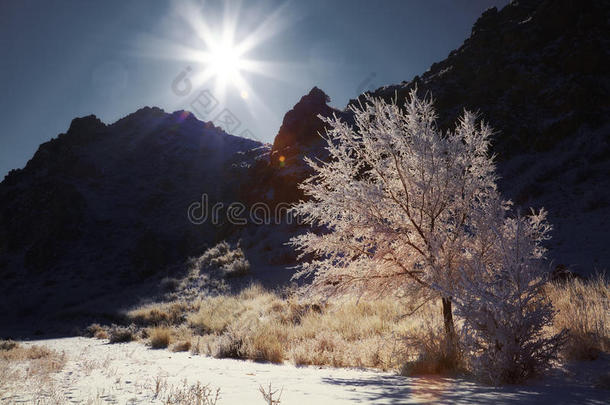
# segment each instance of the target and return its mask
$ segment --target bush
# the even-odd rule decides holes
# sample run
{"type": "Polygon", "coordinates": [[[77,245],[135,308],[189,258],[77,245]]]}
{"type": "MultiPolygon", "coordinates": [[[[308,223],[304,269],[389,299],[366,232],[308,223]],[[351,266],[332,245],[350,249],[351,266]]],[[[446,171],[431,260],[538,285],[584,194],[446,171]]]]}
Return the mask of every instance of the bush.
{"type": "Polygon", "coordinates": [[[149,334],[150,338],[150,344],[153,349],[159,349],[166,348],[169,346],[171,339],[171,330],[167,327],[156,327],[151,330],[149,334]]]}
{"type": "Polygon", "coordinates": [[[242,358],[242,343],[241,337],[236,334],[230,331],[222,335],[218,339],[212,353],[213,357],[218,358],[242,358]]]}
{"type": "Polygon", "coordinates": [[[132,324],[128,326],[121,326],[113,324],[109,330],[109,343],[123,343],[130,342],[137,339],[137,328],[132,324]]]}
{"type": "Polygon", "coordinates": [[[107,334],[106,328],[97,323],[94,323],[85,328],[83,335],[87,337],[92,337],[99,339],[108,339],[109,337],[108,332],[107,334]]]}
{"type": "Polygon", "coordinates": [[[187,340],[176,343],[172,348],[172,352],[183,352],[191,350],[191,342],[190,340],[187,340]]]}
{"type": "Polygon", "coordinates": [[[239,246],[232,248],[230,244],[224,240],[205,252],[200,257],[191,259],[190,264],[192,270],[214,272],[218,272],[225,277],[237,277],[247,275],[250,270],[250,265],[243,251],[239,246]]]}
{"type": "Polygon", "coordinates": [[[222,267],[226,277],[241,277],[249,274],[250,270],[250,264],[246,259],[240,258],[228,264],[227,264],[222,267]]]}
{"type": "Polygon", "coordinates": [[[19,345],[18,343],[12,340],[0,340],[0,351],[8,351],[18,347],[19,345]]]}
{"type": "Polygon", "coordinates": [[[541,261],[545,250],[539,245],[551,228],[545,223],[545,212],[528,217],[504,218],[488,235],[492,241],[483,239],[481,244],[471,248],[469,260],[465,262],[455,301],[457,314],[464,319],[463,340],[472,372],[483,380],[493,383],[517,383],[539,374],[550,366],[551,362],[557,358],[558,351],[565,338],[564,330],[548,336],[543,332],[552,325],[555,312],[544,291],[547,272],[541,261]]]}

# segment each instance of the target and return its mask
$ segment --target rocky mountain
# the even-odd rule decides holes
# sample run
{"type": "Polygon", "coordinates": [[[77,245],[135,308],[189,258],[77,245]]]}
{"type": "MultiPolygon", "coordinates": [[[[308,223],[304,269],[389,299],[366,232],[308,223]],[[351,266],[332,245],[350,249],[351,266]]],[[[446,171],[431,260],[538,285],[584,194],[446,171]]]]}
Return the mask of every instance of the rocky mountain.
{"type": "MultiPolygon", "coordinates": [[[[58,285],[64,293],[70,291],[65,284],[73,281],[76,290],[84,284],[91,295],[122,283],[137,282],[147,275],[164,272],[190,255],[200,253],[206,245],[222,238],[226,226],[222,221],[193,224],[186,213],[191,204],[202,200],[202,194],[207,194],[209,203],[234,201],[244,180],[248,161],[253,161],[252,151],[260,143],[227,134],[210,124],[199,121],[189,112],[179,111],[169,114],[158,108],[146,107],[108,126],[94,116],[74,119],[67,132],[43,144],[23,169],[11,171],[0,185],[0,271],[7,294],[19,299],[24,292],[19,287],[28,284],[28,303],[23,310],[44,304],[58,285]],[[48,288],[31,288],[33,283],[40,283],[48,288]]],[[[5,303],[12,306],[11,300],[5,299],[5,303]]]]}
{"type": "Polygon", "coordinates": [[[260,160],[251,171],[252,186],[244,197],[244,200],[253,203],[257,201],[263,201],[274,206],[280,203],[289,203],[297,201],[304,196],[296,186],[312,173],[304,162],[304,157],[325,159],[327,155],[324,148],[325,142],[319,134],[323,134],[326,126],[317,116],[329,117],[334,114],[343,119],[350,119],[350,114],[333,108],[328,105],[330,99],[328,95],[315,86],[307,95],[303,96],[285,116],[271,148],[267,150],[265,158],[260,160]]]}
{"type": "MultiPolygon", "coordinates": [[[[317,117],[335,114],[350,123],[350,111],[330,108],[327,94],[315,87],[287,113],[272,146],[230,135],[184,111],[170,113],[148,106],[108,126],[93,116],[74,119],[67,132],[41,146],[25,168],[11,171],[0,185],[0,291],[4,296],[0,313],[12,313],[19,318],[46,308],[70,308],[71,302],[103,297],[152,275],[169,274],[189,256],[201,253],[206,245],[227,238],[242,239],[244,250],[253,255],[259,278],[294,263],[294,255],[284,242],[299,229],[295,224],[237,226],[222,220],[195,225],[186,217],[190,206],[207,194],[209,207],[216,202],[244,201],[250,205],[263,201],[273,207],[303,198],[296,185],[311,173],[303,161],[304,156],[326,158],[321,137],[325,124],[317,117]]],[[[368,95],[402,102],[412,88],[435,97],[441,127],[449,128],[465,107],[476,111],[497,130],[493,144],[501,176],[501,190],[521,208],[546,206],[555,228],[549,254],[553,262],[585,274],[610,268],[610,251],[607,246],[610,217],[609,56],[610,2],[599,0],[516,0],[500,10],[490,9],[479,18],[463,45],[422,74],[402,83],[377,89],[368,95]]]]}
{"type": "Polygon", "coordinates": [[[476,111],[499,130],[494,147],[502,160],[527,151],[544,151],[583,129],[595,129],[606,123],[609,110],[610,79],[607,74],[610,63],[610,5],[609,1],[587,0],[580,1],[562,0],[520,0],[512,2],[499,11],[494,7],[483,13],[473,26],[471,35],[460,48],[451,52],[445,60],[432,65],[428,71],[410,81],[376,90],[371,95],[389,99],[397,94],[400,101],[415,87],[432,95],[440,112],[441,126],[448,127],[465,108],[476,111]]]}
{"type": "MultiPolygon", "coordinates": [[[[470,37],[444,60],[434,64],[422,75],[396,85],[382,87],[367,94],[401,104],[412,89],[417,87],[419,94],[434,97],[441,128],[449,129],[465,108],[476,112],[497,131],[493,145],[499,164],[502,192],[519,207],[546,207],[555,228],[550,248],[553,265],[562,265],[585,274],[610,268],[610,252],[605,246],[610,235],[610,186],[608,178],[610,171],[610,36],[610,2],[594,0],[521,0],[512,2],[500,10],[489,8],[474,24],[470,37]]],[[[300,139],[319,138],[308,131],[310,137],[294,136],[295,128],[322,128],[313,126],[311,114],[291,112],[288,125],[283,125],[276,138],[276,156],[281,152],[292,157],[284,167],[279,167],[275,156],[269,160],[266,184],[282,190],[282,200],[297,200],[302,196],[292,180],[305,178],[307,169],[300,156],[319,153],[300,139]],[[285,172],[297,175],[286,176],[285,172]]],[[[319,102],[326,101],[318,95],[316,111],[326,117],[334,111],[319,102]]],[[[348,108],[341,113],[343,119],[350,121],[350,113],[348,108]]],[[[364,94],[347,106],[366,101],[364,94]]],[[[303,110],[300,100],[293,111],[303,110]]]]}

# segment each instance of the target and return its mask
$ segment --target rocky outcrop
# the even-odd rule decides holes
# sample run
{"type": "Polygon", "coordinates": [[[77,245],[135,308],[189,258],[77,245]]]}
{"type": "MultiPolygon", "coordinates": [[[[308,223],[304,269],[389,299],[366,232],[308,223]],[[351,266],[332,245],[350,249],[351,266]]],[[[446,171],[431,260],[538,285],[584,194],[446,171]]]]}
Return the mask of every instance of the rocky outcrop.
{"type": "Polygon", "coordinates": [[[314,86],[307,95],[303,96],[297,104],[291,110],[286,113],[279,131],[274,140],[270,158],[270,164],[274,167],[283,167],[294,161],[294,159],[303,154],[304,150],[309,148],[320,149],[315,146],[321,145],[321,140],[319,134],[324,132],[325,125],[318,117],[318,114],[328,118],[335,110],[328,106],[330,99],[323,91],[314,86]]]}
{"type": "Polygon", "coordinates": [[[326,155],[325,142],[320,135],[324,133],[326,125],[318,116],[329,117],[334,114],[344,119],[349,119],[349,115],[328,105],[330,99],[320,88],[314,87],[307,95],[303,96],[285,116],[272,146],[254,168],[251,173],[252,185],[245,193],[245,200],[251,204],[262,201],[274,205],[281,203],[291,203],[303,198],[302,192],[296,186],[312,173],[304,161],[305,156],[324,159],[326,155]]]}

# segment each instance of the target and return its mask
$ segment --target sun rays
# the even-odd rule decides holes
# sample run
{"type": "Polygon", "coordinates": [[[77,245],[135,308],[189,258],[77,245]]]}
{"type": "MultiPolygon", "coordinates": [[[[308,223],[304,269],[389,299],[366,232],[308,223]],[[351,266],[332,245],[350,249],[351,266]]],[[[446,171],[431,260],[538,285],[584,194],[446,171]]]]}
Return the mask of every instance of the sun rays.
{"type": "Polygon", "coordinates": [[[167,40],[161,40],[161,47],[155,51],[163,53],[161,57],[182,61],[192,66],[192,74],[189,78],[194,88],[205,87],[211,89],[213,93],[222,103],[230,92],[240,98],[252,113],[255,108],[258,114],[270,112],[246,78],[250,75],[260,75],[283,81],[281,70],[288,65],[283,63],[260,59],[253,56],[257,48],[286,28],[290,19],[286,14],[286,3],[270,12],[260,13],[266,16],[254,24],[251,20],[244,24],[246,13],[239,3],[226,2],[222,4],[222,12],[218,15],[211,12],[219,10],[210,7],[206,7],[206,3],[190,1],[172,4],[173,22],[178,24],[188,40],[182,43],[173,43],[167,40]]]}

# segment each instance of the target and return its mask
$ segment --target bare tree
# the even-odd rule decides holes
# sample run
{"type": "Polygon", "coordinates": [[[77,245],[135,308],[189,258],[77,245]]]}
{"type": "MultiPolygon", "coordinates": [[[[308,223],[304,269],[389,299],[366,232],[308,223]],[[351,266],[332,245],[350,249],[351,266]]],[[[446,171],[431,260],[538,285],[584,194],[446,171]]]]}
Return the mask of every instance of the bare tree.
{"type": "Polygon", "coordinates": [[[496,190],[495,166],[488,150],[492,131],[487,125],[477,122],[473,114],[466,111],[454,130],[444,133],[435,126],[436,115],[430,99],[420,99],[413,90],[403,108],[374,98],[367,98],[365,105],[353,108],[355,128],[336,118],[321,118],[330,125],[325,137],[329,154],[328,162],[306,160],[316,173],[300,185],[310,199],[299,203],[294,209],[306,223],[318,228],[318,232],[311,231],[290,241],[299,250],[301,259],[314,258],[302,264],[295,277],[313,273],[316,285],[327,284],[343,289],[360,284],[381,291],[416,286],[427,291],[440,292],[446,335],[454,342],[455,332],[452,311],[452,290],[462,268],[463,252],[476,236],[481,214],[501,203],[496,190]]]}

